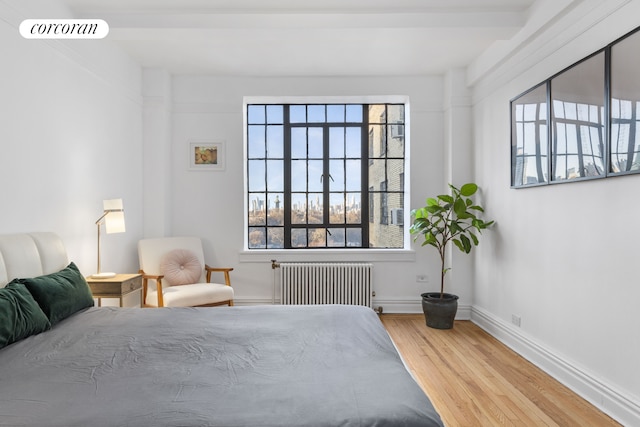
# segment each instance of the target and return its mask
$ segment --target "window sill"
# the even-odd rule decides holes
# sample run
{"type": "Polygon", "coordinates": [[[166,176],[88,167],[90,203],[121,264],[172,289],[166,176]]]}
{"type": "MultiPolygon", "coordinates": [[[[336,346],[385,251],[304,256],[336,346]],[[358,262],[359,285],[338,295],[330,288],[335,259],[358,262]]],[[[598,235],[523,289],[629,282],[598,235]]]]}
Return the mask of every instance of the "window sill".
{"type": "Polygon", "coordinates": [[[239,262],[270,262],[275,259],[278,262],[340,262],[359,261],[382,262],[413,262],[416,258],[414,250],[408,249],[357,249],[347,250],[333,249],[329,250],[325,249],[305,249],[301,250],[244,250],[239,252],[239,262]]]}

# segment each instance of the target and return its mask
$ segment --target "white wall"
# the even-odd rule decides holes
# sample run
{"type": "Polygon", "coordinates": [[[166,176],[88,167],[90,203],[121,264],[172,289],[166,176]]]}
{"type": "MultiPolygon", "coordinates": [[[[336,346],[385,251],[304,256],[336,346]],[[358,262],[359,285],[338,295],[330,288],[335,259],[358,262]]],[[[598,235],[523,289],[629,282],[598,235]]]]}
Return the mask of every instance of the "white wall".
{"type": "Polygon", "coordinates": [[[75,261],[84,274],[92,274],[96,268],[96,221],[102,212],[102,199],[122,198],[124,202],[127,230],[125,234],[104,235],[102,266],[104,271],[137,272],[138,266],[135,245],[141,234],[142,204],[141,140],[142,122],[140,90],[140,68],[105,40],[26,40],[19,35],[18,26],[23,19],[47,16],[70,17],[69,12],[55,1],[9,0],[0,3],[0,48],[2,54],[0,96],[0,182],[2,186],[2,212],[0,216],[0,233],[39,231],[53,231],[58,233],[66,244],[71,260],[75,261]]]}
{"type": "MultiPolygon", "coordinates": [[[[242,109],[244,96],[336,96],[409,95],[411,114],[411,207],[422,206],[427,195],[444,190],[443,171],[443,77],[381,78],[222,78],[202,76],[174,76],[172,83],[172,119],[170,212],[167,216],[169,235],[199,235],[205,240],[205,253],[210,263],[234,267],[233,278],[237,304],[271,303],[273,277],[269,259],[286,260],[282,254],[254,256],[243,253],[244,180],[243,175],[243,124],[242,109]],[[188,145],[190,140],[225,141],[226,167],[224,171],[188,171],[188,145]]],[[[375,261],[374,288],[376,292],[375,306],[382,305],[385,310],[421,312],[419,293],[438,288],[437,252],[415,246],[418,250],[399,257],[393,254],[373,255],[370,251],[358,257],[375,261]],[[431,284],[416,283],[416,274],[429,274],[431,284]]],[[[452,287],[450,291],[470,295],[470,282],[452,287]]],[[[469,317],[470,299],[464,298],[460,302],[469,317]]],[[[147,234],[161,235],[164,231],[159,227],[147,234]]],[[[323,255],[313,256],[324,261],[323,255]]]]}
{"type": "MultiPolygon", "coordinates": [[[[640,3],[631,2],[585,2],[585,6],[618,4],[622,8],[600,15],[594,14],[593,9],[577,9],[572,16],[573,22],[550,27],[547,32],[555,34],[556,43],[540,45],[535,42],[492,73],[475,87],[473,115],[477,182],[482,186],[485,204],[498,223],[478,249],[476,260],[473,319],[626,425],[640,425],[640,343],[637,307],[640,296],[638,281],[640,197],[640,175],[522,189],[510,189],[510,153],[509,100],[580,59],[605,46],[639,24],[640,3]],[[511,324],[513,314],[521,318],[520,329],[511,324]]],[[[551,34],[541,34],[540,39],[548,38],[551,34]]]]}

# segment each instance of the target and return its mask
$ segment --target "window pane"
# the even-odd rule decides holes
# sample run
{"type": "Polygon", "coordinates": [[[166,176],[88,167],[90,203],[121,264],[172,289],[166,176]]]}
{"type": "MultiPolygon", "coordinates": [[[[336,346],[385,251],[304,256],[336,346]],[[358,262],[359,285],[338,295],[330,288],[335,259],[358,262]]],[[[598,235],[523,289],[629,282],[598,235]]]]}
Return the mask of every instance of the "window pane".
{"type": "Polygon", "coordinates": [[[386,126],[382,125],[370,125],[369,128],[369,138],[370,142],[369,149],[369,157],[372,158],[384,157],[386,154],[386,126]]]}
{"type": "Polygon", "coordinates": [[[331,122],[340,123],[345,121],[345,105],[327,105],[327,122],[331,122]]]}
{"type": "Polygon", "coordinates": [[[266,198],[264,193],[251,193],[249,199],[249,225],[266,225],[266,214],[264,202],[266,198]]]}
{"type": "Polygon", "coordinates": [[[361,209],[361,192],[355,193],[346,193],[346,222],[349,224],[359,224],[362,222],[361,209]]]}
{"type": "Polygon", "coordinates": [[[316,229],[308,229],[308,247],[326,247],[326,228],[318,228],[316,229]]]}
{"type": "Polygon", "coordinates": [[[307,156],[307,128],[291,128],[291,157],[295,159],[306,158],[307,156]]]}
{"type": "Polygon", "coordinates": [[[303,192],[307,190],[307,162],[303,160],[291,160],[291,191],[295,191],[297,192],[301,191],[303,192]]]}
{"type": "Polygon", "coordinates": [[[249,169],[248,184],[249,191],[253,192],[258,191],[266,191],[265,182],[265,177],[266,169],[264,160],[248,160],[249,169]]]}
{"type": "Polygon", "coordinates": [[[393,157],[402,158],[404,155],[404,125],[388,125],[387,128],[387,134],[386,149],[388,157],[393,157]]]}
{"type": "Polygon", "coordinates": [[[360,128],[350,127],[346,129],[346,157],[351,158],[361,158],[362,154],[362,150],[361,146],[362,142],[362,132],[360,128]]]}
{"type": "Polygon", "coordinates": [[[362,230],[360,229],[352,228],[348,228],[347,231],[347,247],[362,247],[362,230]]]}
{"type": "Polygon", "coordinates": [[[345,151],[345,127],[331,127],[329,134],[329,156],[332,158],[343,158],[345,151]]]}
{"type": "Polygon", "coordinates": [[[322,193],[309,193],[308,198],[307,213],[308,211],[308,224],[323,224],[323,214],[322,193]]]}
{"type": "Polygon", "coordinates": [[[323,132],[322,128],[318,127],[312,127],[308,129],[308,158],[323,158],[323,132]]]}
{"type": "Polygon", "coordinates": [[[388,113],[387,122],[390,123],[404,123],[404,105],[399,104],[395,105],[391,104],[392,105],[387,105],[387,115],[388,113]]]}
{"type": "Polygon", "coordinates": [[[330,217],[329,221],[333,224],[345,224],[345,206],[344,193],[332,193],[330,196],[330,217]]]}
{"type": "Polygon", "coordinates": [[[247,124],[265,124],[265,105],[247,105],[247,124]]]}
{"type": "Polygon", "coordinates": [[[291,229],[291,246],[294,248],[303,248],[307,247],[307,229],[291,229]]]}
{"type": "Polygon", "coordinates": [[[267,119],[267,123],[272,124],[283,124],[283,105],[267,105],[266,109],[267,119]]]}
{"type": "Polygon", "coordinates": [[[272,192],[275,191],[281,192],[284,191],[284,162],[281,160],[267,160],[267,190],[272,192]]]}
{"type": "Polygon", "coordinates": [[[267,126],[267,157],[272,158],[284,158],[284,147],[283,126],[267,126]]]}
{"type": "Polygon", "coordinates": [[[266,149],[265,146],[265,126],[259,125],[248,126],[248,154],[249,158],[264,158],[266,149]]]}
{"type": "Polygon", "coordinates": [[[307,179],[308,191],[323,191],[323,160],[309,160],[308,163],[308,177],[307,179]]]}
{"type": "Polygon", "coordinates": [[[345,228],[329,228],[327,234],[328,234],[327,239],[327,247],[345,247],[345,228]]]}
{"type": "Polygon", "coordinates": [[[360,105],[346,105],[346,121],[354,123],[361,123],[363,120],[363,107],[360,105]]]}
{"type": "Polygon", "coordinates": [[[293,123],[304,123],[307,121],[306,118],[306,106],[304,105],[292,105],[289,107],[290,113],[290,122],[293,123]]]}
{"type": "Polygon", "coordinates": [[[308,105],[308,123],[321,123],[326,121],[325,112],[325,105],[308,105]]]}
{"type": "Polygon", "coordinates": [[[292,206],[291,213],[291,224],[307,224],[307,198],[306,194],[296,193],[291,194],[291,202],[292,206]]]}
{"type": "Polygon", "coordinates": [[[361,191],[362,182],[361,171],[361,162],[358,160],[346,160],[346,171],[348,171],[346,177],[346,191],[361,191]]]}
{"type": "Polygon", "coordinates": [[[330,172],[331,178],[329,183],[330,191],[344,191],[345,187],[345,161],[342,159],[338,160],[330,160],[330,172]]]}
{"type": "Polygon", "coordinates": [[[263,227],[249,227],[249,238],[248,247],[251,249],[266,249],[266,229],[263,227]]]}
{"type": "Polygon", "coordinates": [[[383,159],[384,160],[375,159],[377,160],[370,160],[369,165],[370,163],[369,170],[369,181],[370,185],[373,185],[377,187],[378,183],[382,182],[386,180],[386,167],[387,161],[383,159]]]}
{"type": "Polygon", "coordinates": [[[386,109],[384,104],[382,105],[369,105],[369,123],[386,123],[386,109]]]}
{"type": "Polygon", "coordinates": [[[268,240],[267,243],[267,249],[279,249],[284,248],[284,228],[280,227],[269,227],[267,233],[268,240]]]}
{"type": "Polygon", "coordinates": [[[388,159],[387,162],[387,173],[388,191],[402,191],[403,187],[403,183],[402,180],[404,176],[404,161],[399,159],[388,159]]]}
{"type": "Polygon", "coordinates": [[[282,202],[283,200],[283,194],[275,193],[269,193],[267,200],[267,225],[273,226],[276,225],[280,226],[284,225],[284,207],[282,202]]]}

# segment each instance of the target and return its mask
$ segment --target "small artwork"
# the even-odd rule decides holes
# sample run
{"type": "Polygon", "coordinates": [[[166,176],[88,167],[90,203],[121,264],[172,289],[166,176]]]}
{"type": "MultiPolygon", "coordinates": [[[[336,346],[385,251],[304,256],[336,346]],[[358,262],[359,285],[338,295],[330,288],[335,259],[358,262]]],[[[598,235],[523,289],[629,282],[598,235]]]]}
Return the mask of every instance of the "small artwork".
{"type": "Polygon", "coordinates": [[[224,144],[221,142],[191,142],[189,145],[189,170],[224,170],[224,144]]]}

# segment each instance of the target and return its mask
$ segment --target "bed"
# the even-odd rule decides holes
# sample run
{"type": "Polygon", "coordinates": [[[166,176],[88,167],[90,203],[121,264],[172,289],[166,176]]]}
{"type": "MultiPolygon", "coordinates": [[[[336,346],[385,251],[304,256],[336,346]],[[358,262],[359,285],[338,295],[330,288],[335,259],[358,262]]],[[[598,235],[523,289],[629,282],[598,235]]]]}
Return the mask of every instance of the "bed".
{"type": "MultiPolygon", "coordinates": [[[[29,333],[0,348],[0,425],[23,426],[443,426],[430,401],[410,375],[373,309],[359,306],[250,306],[242,307],[145,309],[85,306],[63,316],[56,317],[55,299],[50,298],[42,310],[51,325],[42,331],[29,333]]],[[[24,285],[40,306],[43,295],[26,280],[24,285]]],[[[0,266],[0,285],[13,278],[5,264],[5,279],[0,266]]],[[[0,261],[7,261],[6,248],[0,235],[0,261]]],[[[27,300],[20,285],[3,284],[12,292],[18,289],[27,300]]],[[[45,271],[33,281],[59,274],[45,271]]],[[[49,235],[45,240],[58,241],[49,235]]],[[[64,310],[69,305],[65,297],[64,310]]]]}

